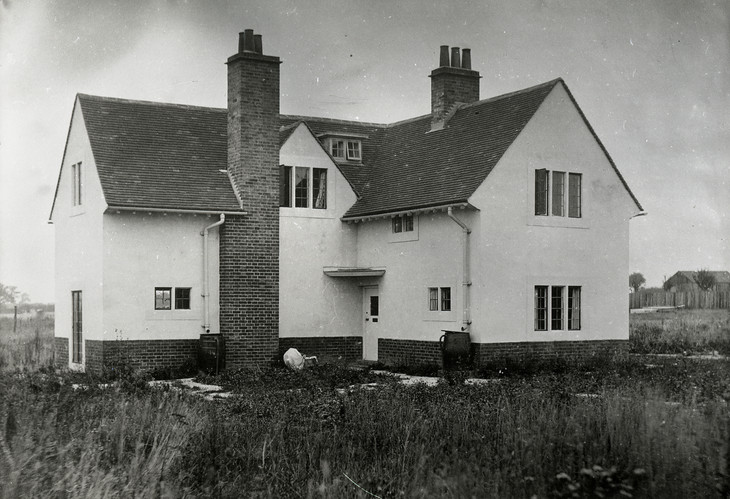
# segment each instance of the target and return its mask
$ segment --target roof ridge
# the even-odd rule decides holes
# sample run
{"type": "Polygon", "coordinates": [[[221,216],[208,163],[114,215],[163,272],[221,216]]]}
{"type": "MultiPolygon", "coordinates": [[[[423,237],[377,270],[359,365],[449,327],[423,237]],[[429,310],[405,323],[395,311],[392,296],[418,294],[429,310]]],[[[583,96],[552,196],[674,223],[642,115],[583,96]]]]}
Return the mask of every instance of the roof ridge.
{"type": "Polygon", "coordinates": [[[166,102],[132,99],[94,95],[81,93],[77,93],[77,97],[96,101],[135,104],[150,105],[160,107],[172,107],[184,109],[195,109],[211,111],[227,112],[227,108],[223,108],[204,106],[194,105],[166,102]]]}
{"type": "Polygon", "coordinates": [[[388,124],[371,122],[367,122],[354,120],[349,120],[333,118],[298,115],[293,115],[279,114],[280,119],[289,119],[308,122],[309,120],[324,121],[330,123],[352,125],[374,126],[384,128],[388,127],[388,124]]]}

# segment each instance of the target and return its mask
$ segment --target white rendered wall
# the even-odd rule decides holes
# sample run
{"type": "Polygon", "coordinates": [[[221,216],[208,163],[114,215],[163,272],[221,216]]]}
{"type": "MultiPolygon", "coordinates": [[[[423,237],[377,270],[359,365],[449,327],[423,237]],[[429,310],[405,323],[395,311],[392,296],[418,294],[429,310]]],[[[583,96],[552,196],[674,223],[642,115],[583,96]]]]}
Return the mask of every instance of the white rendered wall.
{"type": "Polygon", "coordinates": [[[473,233],[472,342],[506,342],[599,339],[628,339],[628,304],[627,281],[629,270],[628,220],[639,211],[599,146],[579,115],[562,86],[558,84],[470,201],[478,210],[473,233]],[[535,217],[534,212],[534,170],[542,168],[582,174],[582,218],[578,220],[561,217],[535,217]],[[534,331],[534,285],[582,286],[582,326],[580,331],[534,331]]]}
{"type": "Polygon", "coordinates": [[[349,184],[306,126],[300,124],[280,150],[280,161],[281,165],[321,168],[327,168],[327,208],[323,210],[302,208],[280,208],[280,308],[279,337],[322,336],[345,336],[361,334],[360,318],[362,307],[361,291],[354,279],[328,277],[323,272],[324,267],[351,267],[357,264],[357,234],[354,226],[344,224],[339,220],[357,199],[349,184]]]}
{"type": "MultiPolygon", "coordinates": [[[[82,291],[82,327],[83,339],[94,339],[101,335],[103,328],[103,307],[102,296],[103,290],[102,267],[102,214],[106,206],[78,100],[75,104],[65,152],[61,167],[60,178],[52,215],[55,232],[55,337],[70,338],[72,327],[71,291],[82,291]],[[72,206],[72,165],[82,163],[82,201],[80,206],[72,206]]],[[[72,348],[69,340],[69,367],[83,367],[71,362],[72,348]]]]}
{"type": "MultiPolygon", "coordinates": [[[[438,341],[444,330],[459,330],[462,325],[463,295],[462,284],[463,254],[463,230],[443,212],[414,216],[414,239],[405,241],[392,232],[391,218],[358,223],[358,266],[385,267],[386,273],[376,284],[379,286],[380,300],[379,336],[384,338],[438,341]],[[429,311],[428,287],[450,287],[452,295],[451,312],[429,311]]],[[[456,210],[455,215],[465,221],[470,221],[470,215],[464,211],[456,210]]]]}
{"type": "MultiPolygon", "coordinates": [[[[142,340],[197,339],[203,331],[204,314],[203,303],[203,238],[200,233],[206,227],[218,221],[218,216],[184,214],[114,211],[110,210],[104,217],[104,327],[102,340],[142,340]],[[175,310],[173,289],[171,310],[155,310],[154,287],[179,287],[190,288],[190,310],[175,310]]],[[[210,312],[211,333],[219,333],[219,228],[209,230],[208,247],[209,254],[210,312]]]]}

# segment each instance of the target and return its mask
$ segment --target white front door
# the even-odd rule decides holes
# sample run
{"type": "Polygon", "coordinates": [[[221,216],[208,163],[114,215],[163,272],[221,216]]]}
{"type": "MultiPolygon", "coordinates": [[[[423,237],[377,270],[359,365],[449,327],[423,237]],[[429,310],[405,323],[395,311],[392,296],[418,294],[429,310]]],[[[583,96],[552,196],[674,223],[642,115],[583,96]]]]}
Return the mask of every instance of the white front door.
{"type": "Polygon", "coordinates": [[[379,302],[379,293],[377,287],[365,287],[363,291],[363,360],[378,361],[378,340],[380,323],[379,314],[380,303],[379,302]]]}

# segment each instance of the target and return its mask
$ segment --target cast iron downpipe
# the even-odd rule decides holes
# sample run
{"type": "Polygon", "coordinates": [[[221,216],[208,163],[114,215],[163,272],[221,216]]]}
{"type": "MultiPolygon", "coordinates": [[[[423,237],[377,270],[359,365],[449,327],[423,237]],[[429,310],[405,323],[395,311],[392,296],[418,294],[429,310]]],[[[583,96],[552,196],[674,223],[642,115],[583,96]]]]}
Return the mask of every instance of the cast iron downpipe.
{"type": "Polygon", "coordinates": [[[448,207],[447,212],[448,216],[462,228],[464,236],[463,243],[463,265],[462,274],[463,296],[463,320],[462,331],[467,331],[471,323],[470,312],[470,287],[472,283],[470,277],[470,238],[471,230],[466,224],[456,217],[453,213],[452,207],[448,207]]]}
{"type": "Polygon", "coordinates": [[[210,313],[209,309],[210,305],[210,296],[209,273],[208,269],[209,265],[208,256],[208,234],[210,229],[220,226],[225,222],[225,214],[220,214],[220,220],[204,228],[200,233],[203,238],[204,262],[203,293],[202,295],[204,303],[204,317],[202,326],[204,333],[210,333],[210,313]]]}

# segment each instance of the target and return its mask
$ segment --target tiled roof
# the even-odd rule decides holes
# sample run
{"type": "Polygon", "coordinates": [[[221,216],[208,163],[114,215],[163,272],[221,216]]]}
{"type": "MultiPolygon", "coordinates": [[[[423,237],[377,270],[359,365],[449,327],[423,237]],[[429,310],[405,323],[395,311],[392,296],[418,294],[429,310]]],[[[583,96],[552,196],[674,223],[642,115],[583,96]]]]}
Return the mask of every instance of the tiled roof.
{"type": "Polygon", "coordinates": [[[221,171],[227,169],[227,110],[99,97],[80,94],[78,96],[106,202],[109,206],[193,210],[242,211],[227,174],[221,171]]]}
{"type": "MultiPolygon", "coordinates": [[[[495,166],[555,86],[563,81],[558,79],[520,91],[462,106],[450,118],[445,128],[431,132],[431,116],[427,115],[389,125],[287,115],[280,116],[280,144],[284,143],[300,123],[305,123],[316,137],[332,133],[356,136],[362,141],[362,162],[335,161],[359,197],[343,218],[354,218],[466,202],[495,166]]],[[[227,168],[227,117],[225,109],[177,105],[78,95],[106,200],[110,206],[223,211],[241,211],[227,173],[221,171],[227,168]]],[[[637,206],[641,209],[607,152],[602,149],[637,206]]],[[[599,144],[603,147],[566,87],[567,92],[599,144]]]]}
{"type": "MultiPolygon", "coordinates": [[[[708,273],[714,277],[717,284],[730,283],[730,271],[708,271],[708,273]]],[[[697,271],[678,271],[675,275],[679,274],[690,280],[692,283],[696,283],[697,271]]]]}

